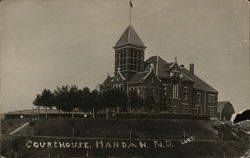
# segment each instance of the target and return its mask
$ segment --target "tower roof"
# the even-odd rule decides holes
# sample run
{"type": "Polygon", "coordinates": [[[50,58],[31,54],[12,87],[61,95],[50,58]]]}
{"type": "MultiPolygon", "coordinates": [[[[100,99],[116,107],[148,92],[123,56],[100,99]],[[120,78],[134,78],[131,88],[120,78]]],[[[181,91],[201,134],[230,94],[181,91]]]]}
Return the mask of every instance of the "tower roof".
{"type": "Polygon", "coordinates": [[[126,29],[122,35],[116,43],[114,47],[115,48],[127,45],[138,46],[136,47],[146,48],[146,47],[136,32],[132,26],[133,25],[129,25],[126,29]]]}

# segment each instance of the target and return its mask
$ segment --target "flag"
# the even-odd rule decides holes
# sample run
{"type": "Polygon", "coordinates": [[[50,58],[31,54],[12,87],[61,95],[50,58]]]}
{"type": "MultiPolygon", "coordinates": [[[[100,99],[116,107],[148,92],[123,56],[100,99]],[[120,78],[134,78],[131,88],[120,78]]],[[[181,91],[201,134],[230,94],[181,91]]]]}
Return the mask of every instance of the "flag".
{"type": "Polygon", "coordinates": [[[133,6],[132,1],[130,0],[130,2],[129,2],[131,9],[133,6]]]}

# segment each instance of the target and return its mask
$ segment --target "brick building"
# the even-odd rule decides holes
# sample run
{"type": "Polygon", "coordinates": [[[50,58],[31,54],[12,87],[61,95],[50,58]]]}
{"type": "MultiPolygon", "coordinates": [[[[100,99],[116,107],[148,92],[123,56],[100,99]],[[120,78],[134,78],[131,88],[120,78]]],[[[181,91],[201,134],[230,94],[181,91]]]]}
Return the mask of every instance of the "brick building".
{"type": "Polygon", "coordinates": [[[127,93],[132,90],[136,91],[141,98],[145,99],[153,96],[156,106],[159,111],[165,111],[171,113],[205,114],[212,116],[216,116],[217,114],[218,91],[204,81],[195,74],[193,62],[190,64],[189,69],[185,68],[184,65],[179,65],[177,62],[177,58],[175,57],[173,62],[168,62],[158,56],[153,56],[146,60],[144,58],[146,47],[132,26],[130,24],[124,32],[113,48],[115,51],[115,65],[114,76],[110,76],[108,75],[104,82],[100,85],[100,90],[103,91],[111,89],[118,89],[127,93]]]}

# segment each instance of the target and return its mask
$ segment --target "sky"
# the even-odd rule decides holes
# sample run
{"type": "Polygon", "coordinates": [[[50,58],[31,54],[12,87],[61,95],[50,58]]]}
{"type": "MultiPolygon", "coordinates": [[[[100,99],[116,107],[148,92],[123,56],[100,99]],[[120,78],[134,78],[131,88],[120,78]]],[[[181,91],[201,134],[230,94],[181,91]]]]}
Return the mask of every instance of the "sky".
{"type": "MultiPolygon", "coordinates": [[[[34,97],[46,88],[53,90],[58,86],[69,84],[74,84],[81,88],[86,86],[92,89],[104,81],[108,73],[113,74],[114,68],[114,52],[113,47],[129,23],[129,0],[3,0],[0,5],[0,24],[1,82],[1,100],[0,111],[4,112],[31,108],[34,97]]],[[[231,102],[237,112],[249,108],[249,23],[248,4],[246,0],[133,0],[132,15],[132,25],[147,47],[145,54],[146,59],[156,54],[171,63],[176,55],[179,64],[183,64],[188,68],[190,63],[195,63],[195,73],[200,77],[219,91],[219,101],[226,100],[231,102]]]]}

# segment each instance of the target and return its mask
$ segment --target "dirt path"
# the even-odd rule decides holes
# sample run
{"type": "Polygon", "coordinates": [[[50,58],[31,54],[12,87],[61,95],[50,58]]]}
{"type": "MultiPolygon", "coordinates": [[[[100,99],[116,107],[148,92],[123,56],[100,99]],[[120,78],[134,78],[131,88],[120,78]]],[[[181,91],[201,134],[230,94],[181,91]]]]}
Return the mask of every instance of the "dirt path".
{"type": "Polygon", "coordinates": [[[8,134],[11,135],[12,135],[16,133],[28,125],[29,125],[29,122],[27,122],[25,123],[13,131],[8,134]]]}
{"type": "MultiPolygon", "coordinates": [[[[29,122],[27,122],[25,123],[13,131],[8,134],[11,135],[12,135],[16,133],[22,129],[29,125],[29,122]]],[[[33,119],[33,121],[36,120],[38,119],[33,119]]]]}

